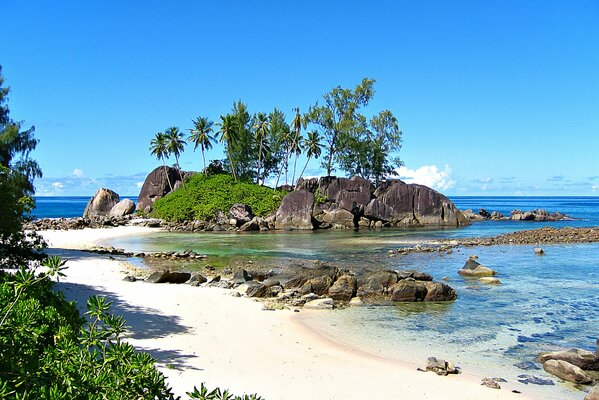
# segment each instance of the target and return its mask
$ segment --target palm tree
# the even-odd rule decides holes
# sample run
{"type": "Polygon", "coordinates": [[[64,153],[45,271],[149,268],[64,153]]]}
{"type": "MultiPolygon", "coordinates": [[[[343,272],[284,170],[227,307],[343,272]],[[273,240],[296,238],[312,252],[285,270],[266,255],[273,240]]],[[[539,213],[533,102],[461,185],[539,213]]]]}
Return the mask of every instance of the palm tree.
{"type": "Polygon", "coordinates": [[[159,160],[163,160],[164,173],[168,183],[171,191],[173,190],[172,185],[170,181],[169,175],[167,172],[165,158],[167,158],[169,153],[167,149],[167,140],[165,135],[163,132],[159,132],[155,134],[155,136],[150,142],[150,148],[151,154],[155,156],[159,160]]]}
{"type": "Polygon", "coordinates": [[[220,116],[221,120],[217,125],[219,126],[220,142],[226,144],[227,149],[226,149],[230,164],[231,164],[231,169],[234,179],[237,180],[235,170],[235,166],[231,157],[231,153],[230,148],[235,145],[237,139],[236,134],[236,126],[235,117],[229,114],[225,116],[222,115],[220,116]]]}
{"type": "MultiPolygon", "coordinates": [[[[296,114],[295,115],[291,125],[292,129],[292,133],[290,139],[289,146],[287,154],[287,162],[289,162],[289,158],[291,154],[295,154],[294,166],[291,183],[293,185],[294,183],[296,170],[297,160],[301,152],[301,130],[303,123],[303,119],[299,111],[299,107],[295,107],[294,110],[296,114]]],[[[287,175],[286,178],[287,181],[287,175]]]]}
{"type": "Polygon", "coordinates": [[[204,167],[204,173],[207,174],[205,159],[205,150],[208,150],[212,148],[212,143],[215,139],[209,134],[213,132],[213,122],[208,120],[206,117],[199,117],[192,121],[195,128],[189,129],[190,133],[188,140],[194,144],[194,152],[199,146],[202,152],[202,156],[204,167]]]}
{"type": "Polygon", "coordinates": [[[259,142],[258,156],[257,173],[257,183],[261,183],[260,182],[261,175],[260,174],[262,157],[264,149],[264,140],[269,132],[270,128],[270,121],[267,115],[263,113],[258,113],[254,124],[255,136],[257,142],[259,142]]]}
{"type": "Polygon", "coordinates": [[[311,158],[313,157],[317,160],[320,156],[322,151],[322,147],[321,138],[317,130],[309,131],[307,139],[302,140],[302,147],[308,157],[306,163],[303,168],[298,180],[302,177],[307,166],[311,158]]]}
{"type": "Polygon", "coordinates": [[[188,144],[184,140],[184,133],[180,132],[178,127],[173,127],[168,128],[164,133],[166,138],[166,147],[169,155],[171,154],[175,156],[176,162],[175,166],[179,174],[181,181],[182,177],[179,162],[179,155],[183,152],[185,144],[188,144]]]}

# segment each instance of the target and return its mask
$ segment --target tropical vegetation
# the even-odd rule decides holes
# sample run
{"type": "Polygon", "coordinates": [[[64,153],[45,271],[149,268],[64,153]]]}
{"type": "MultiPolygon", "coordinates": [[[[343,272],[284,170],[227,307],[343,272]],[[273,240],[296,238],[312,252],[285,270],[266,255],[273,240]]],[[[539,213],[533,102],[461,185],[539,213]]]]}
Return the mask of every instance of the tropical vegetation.
{"type": "MultiPolygon", "coordinates": [[[[276,108],[269,113],[264,112],[250,113],[246,104],[239,100],[234,103],[230,112],[220,115],[216,124],[204,115],[193,120],[188,141],[201,150],[204,174],[208,175],[205,154],[217,139],[223,146],[225,156],[220,162],[225,172],[231,174],[233,178],[263,184],[268,181],[276,188],[281,183],[295,185],[296,179],[302,178],[311,159],[322,159],[322,165],[328,176],[337,170],[349,176],[357,175],[378,182],[394,174],[395,169],[403,164],[397,155],[401,148],[402,134],[396,117],[388,110],[379,111],[368,118],[364,112],[374,95],[374,80],[365,78],[352,89],[336,87],[323,95],[323,102],[314,104],[303,115],[298,107],[293,109],[293,118],[288,123],[284,113],[276,108]],[[306,159],[304,166],[297,164],[303,155],[306,159]],[[216,137],[210,136],[214,132],[216,137]]],[[[178,127],[171,127],[167,131],[158,134],[151,140],[150,152],[160,160],[174,156],[177,167],[180,155],[184,150],[185,141],[173,132],[178,132],[178,127]],[[162,143],[161,135],[166,143],[162,143]]]]}
{"type": "Polygon", "coordinates": [[[274,192],[270,189],[245,180],[236,180],[231,175],[225,174],[210,175],[196,174],[188,179],[185,185],[180,189],[160,199],[154,203],[151,216],[173,221],[214,220],[220,211],[229,210],[235,203],[242,203],[250,206],[254,214],[258,216],[266,216],[278,208],[282,194],[278,191],[274,192]]]}

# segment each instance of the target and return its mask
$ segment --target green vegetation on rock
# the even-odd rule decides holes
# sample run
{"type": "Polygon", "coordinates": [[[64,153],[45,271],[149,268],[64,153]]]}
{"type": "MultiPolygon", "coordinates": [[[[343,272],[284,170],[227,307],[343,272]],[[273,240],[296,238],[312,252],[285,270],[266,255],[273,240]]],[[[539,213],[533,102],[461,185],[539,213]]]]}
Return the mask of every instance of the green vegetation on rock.
{"type": "Polygon", "coordinates": [[[242,203],[251,207],[254,214],[258,216],[265,216],[276,210],[280,203],[281,196],[280,192],[274,191],[270,188],[258,185],[245,181],[236,181],[232,176],[223,174],[208,176],[197,174],[187,180],[185,184],[179,189],[160,199],[154,204],[151,216],[171,221],[211,220],[217,216],[219,211],[227,213],[233,204],[242,203]]]}

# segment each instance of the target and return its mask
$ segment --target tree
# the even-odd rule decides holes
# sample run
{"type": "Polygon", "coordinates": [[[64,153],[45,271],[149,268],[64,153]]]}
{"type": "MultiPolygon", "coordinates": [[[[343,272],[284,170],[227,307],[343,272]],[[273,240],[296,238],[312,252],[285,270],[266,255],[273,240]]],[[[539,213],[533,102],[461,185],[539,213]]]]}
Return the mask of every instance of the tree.
{"type": "Polygon", "coordinates": [[[231,114],[234,119],[235,141],[228,146],[228,151],[234,162],[237,176],[243,179],[253,179],[256,172],[256,167],[258,155],[256,142],[251,127],[252,118],[248,110],[246,104],[239,100],[233,104],[231,114]]]}
{"type": "Polygon", "coordinates": [[[261,161],[266,155],[264,151],[268,146],[265,146],[265,141],[270,130],[270,119],[266,114],[262,113],[258,113],[255,119],[253,126],[255,134],[255,138],[259,145],[258,148],[258,156],[257,173],[256,182],[260,184],[261,176],[261,161]]]}
{"type": "Polygon", "coordinates": [[[404,164],[397,156],[389,160],[391,153],[398,152],[401,148],[402,134],[396,117],[389,110],[385,110],[371,118],[370,123],[374,136],[371,140],[371,145],[370,147],[372,155],[370,158],[369,168],[364,171],[364,176],[375,180],[376,184],[387,175],[395,174],[395,168],[404,164]]]}
{"type": "Polygon", "coordinates": [[[343,148],[348,138],[356,135],[356,131],[364,129],[363,124],[365,118],[358,113],[359,108],[367,106],[374,93],[373,85],[375,81],[371,79],[364,78],[360,84],[356,85],[354,90],[348,89],[344,89],[339,86],[331,90],[330,92],[323,95],[324,105],[321,106],[317,104],[311,107],[306,115],[306,121],[312,124],[321,131],[323,137],[327,144],[323,164],[327,171],[327,175],[331,175],[338,156],[339,150],[343,148]]]}
{"type": "Polygon", "coordinates": [[[165,134],[163,132],[159,132],[155,134],[155,136],[150,142],[150,147],[149,149],[152,155],[154,155],[158,160],[162,160],[163,162],[164,173],[168,183],[171,191],[173,190],[169,175],[167,171],[167,168],[165,160],[168,156],[167,141],[165,134]]]}
{"type": "Polygon", "coordinates": [[[292,134],[290,138],[291,139],[289,144],[288,159],[291,154],[295,155],[294,165],[291,183],[293,186],[295,181],[295,176],[298,158],[302,151],[301,142],[302,142],[301,129],[304,124],[304,119],[299,112],[299,108],[294,108],[295,113],[296,113],[291,125],[292,129],[292,134]]]}
{"type": "Polygon", "coordinates": [[[39,252],[43,246],[41,238],[35,234],[22,232],[22,224],[29,219],[29,214],[33,209],[34,179],[42,176],[41,170],[37,162],[29,157],[30,153],[36,148],[38,142],[34,135],[35,128],[33,126],[28,129],[22,130],[22,123],[13,121],[10,117],[7,102],[10,89],[3,86],[4,80],[0,66],[0,208],[0,268],[15,268],[26,265],[31,260],[39,260],[43,257],[39,252]]]}
{"type": "Polygon", "coordinates": [[[307,138],[302,141],[302,147],[305,152],[307,156],[307,160],[302,170],[298,180],[301,179],[310,160],[313,156],[316,160],[320,157],[322,150],[321,138],[318,131],[314,130],[309,132],[307,138]]]}
{"type": "Polygon", "coordinates": [[[277,163],[273,166],[278,172],[277,179],[275,185],[275,190],[278,185],[283,169],[287,169],[288,161],[287,157],[290,138],[290,129],[289,125],[285,120],[285,114],[281,111],[275,108],[270,114],[271,126],[271,147],[272,153],[278,155],[277,163]]]}
{"type": "Polygon", "coordinates": [[[169,155],[171,154],[175,156],[176,163],[175,166],[178,172],[182,181],[182,177],[179,162],[179,158],[180,154],[184,151],[184,146],[186,145],[186,141],[184,139],[184,133],[180,132],[178,127],[172,127],[168,128],[164,133],[166,142],[166,148],[169,155]]]}
{"type": "Polygon", "coordinates": [[[194,128],[190,129],[190,135],[188,140],[194,144],[194,152],[199,146],[201,150],[204,168],[204,174],[207,174],[205,156],[205,150],[208,150],[212,148],[212,143],[215,139],[210,135],[213,130],[213,122],[208,120],[206,117],[197,117],[196,120],[192,120],[194,128]]]}
{"type": "Polygon", "coordinates": [[[232,173],[235,180],[238,180],[235,171],[235,166],[233,162],[232,153],[230,150],[235,144],[237,139],[236,134],[235,123],[236,125],[235,118],[229,114],[225,116],[222,115],[220,116],[221,120],[217,125],[219,126],[220,142],[225,144],[225,150],[227,154],[230,164],[230,168],[232,173]]]}

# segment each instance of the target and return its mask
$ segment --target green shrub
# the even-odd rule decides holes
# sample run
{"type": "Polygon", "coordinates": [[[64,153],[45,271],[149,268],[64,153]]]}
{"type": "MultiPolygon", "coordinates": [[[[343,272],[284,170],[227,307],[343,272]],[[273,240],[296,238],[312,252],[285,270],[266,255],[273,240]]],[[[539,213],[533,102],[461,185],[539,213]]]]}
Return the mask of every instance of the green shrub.
{"type": "Polygon", "coordinates": [[[221,211],[227,213],[231,206],[237,203],[242,203],[250,206],[256,216],[265,216],[276,210],[280,204],[281,194],[266,187],[243,181],[235,181],[232,176],[223,174],[208,176],[197,174],[188,179],[181,188],[158,200],[154,205],[151,216],[171,221],[211,220],[221,211]]]}
{"type": "MultiPolygon", "coordinates": [[[[91,297],[87,302],[89,320],[86,324],[72,302],[66,301],[62,293],[51,290],[54,284],[46,275],[35,276],[32,271],[22,268],[13,275],[0,270],[0,398],[39,399],[174,399],[173,395],[167,386],[164,377],[154,366],[154,359],[148,354],[135,351],[133,347],[121,340],[125,325],[124,318],[107,313],[111,304],[102,297],[91,297]]],[[[54,268],[55,275],[59,275],[64,262],[51,257],[45,264],[54,268]]]]}
{"type": "Polygon", "coordinates": [[[200,389],[194,387],[194,392],[187,392],[187,394],[191,399],[204,400],[265,400],[256,394],[249,395],[245,394],[241,396],[236,396],[229,393],[228,390],[221,391],[221,389],[217,388],[211,391],[208,390],[202,382],[200,389]]]}

